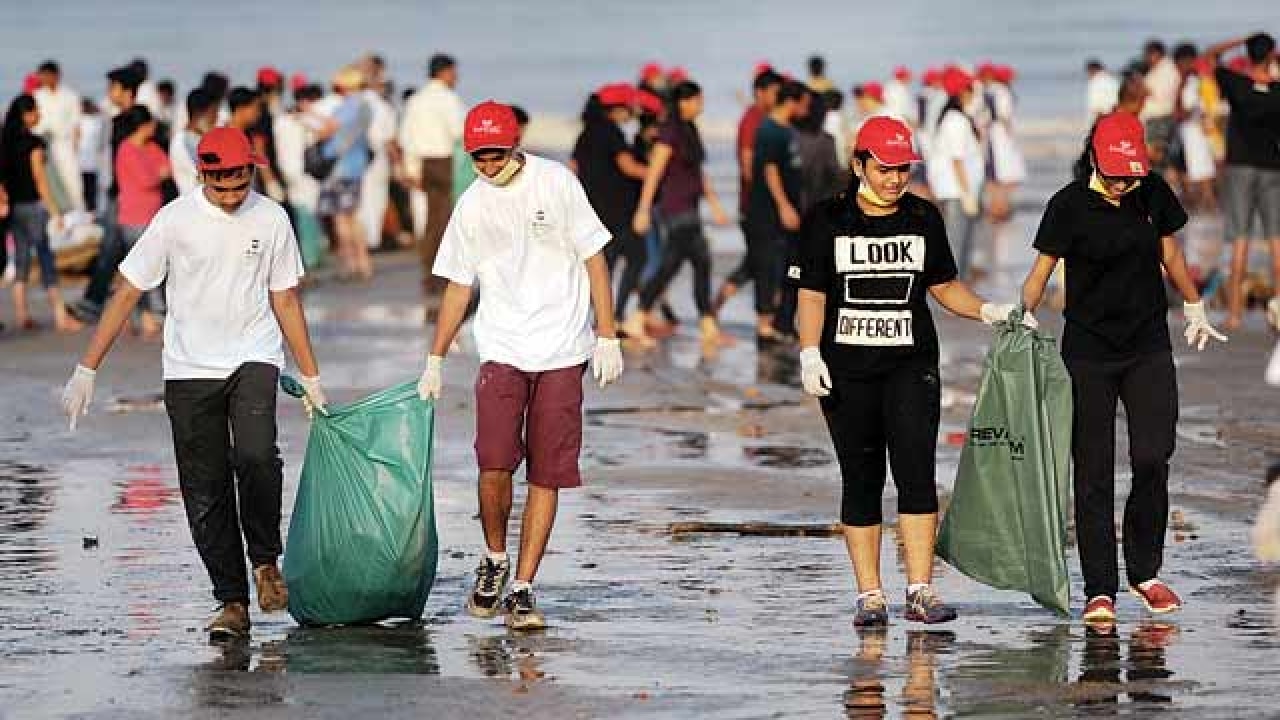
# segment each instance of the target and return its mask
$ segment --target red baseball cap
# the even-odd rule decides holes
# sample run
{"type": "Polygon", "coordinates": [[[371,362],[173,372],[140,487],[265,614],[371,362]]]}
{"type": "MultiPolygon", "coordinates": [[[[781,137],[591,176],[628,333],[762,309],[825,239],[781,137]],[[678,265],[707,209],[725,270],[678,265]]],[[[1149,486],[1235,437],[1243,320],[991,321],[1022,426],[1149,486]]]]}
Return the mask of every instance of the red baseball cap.
{"type": "Polygon", "coordinates": [[[923,83],[928,86],[932,86],[940,83],[942,76],[942,72],[936,68],[931,67],[924,72],[923,79],[923,83]]]}
{"type": "Polygon", "coordinates": [[[994,78],[996,73],[996,65],[989,61],[984,61],[977,66],[976,71],[976,75],[980,78],[994,78]]]}
{"type": "Polygon", "coordinates": [[[640,74],[641,79],[646,81],[661,77],[664,73],[661,65],[656,62],[649,62],[642,67],[640,74]]]}
{"type": "Polygon", "coordinates": [[[973,77],[962,69],[958,67],[953,66],[948,68],[942,73],[941,82],[944,92],[951,96],[958,96],[963,92],[971,88],[973,84],[973,77]]]}
{"type": "Polygon", "coordinates": [[[1232,58],[1227,65],[1229,69],[1238,74],[1247,75],[1251,73],[1252,69],[1252,63],[1245,55],[1240,55],[1232,58]]]}
{"type": "Polygon", "coordinates": [[[910,81],[912,76],[910,69],[905,66],[901,65],[895,68],[893,72],[893,77],[898,80],[905,83],[910,81]]]}
{"type": "Polygon", "coordinates": [[[628,83],[612,83],[600,87],[595,93],[604,106],[629,106],[636,103],[636,88],[628,83]]]}
{"type": "Polygon", "coordinates": [[[39,76],[35,73],[30,73],[25,76],[23,83],[23,94],[33,94],[41,85],[39,76]]]}
{"type": "Polygon", "coordinates": [[[865,83],[861,86],[863,94],[867,95],[876,101],[882,103],[884,102],[884,90],[882,84],[878,82],[873,81],[865,83]]]}
{"type": "Polygon", "coordinates": [[[669,82],[676,84],[688,80],[690,76],[687,70],[681,66],[676,66],[669,69],[667,75],[669,82]]]}
{"type": "Polygon", "coordinates": [[[1004,64],[998,64],[993,69],[993,76],[996,81],[1007,85],[1012,83],[1016,76],[1016,73],[1010,65],[1004,64]]]}
{"type": "Polygon", "coordinates": [[[265,165],[266,161],[254,152],[248,137],[242,130],[225,126],[212,129],[201,137],[197,149],[197,164],[200,171],[213,171],[233,169],[250,165],[265,165]]]}
{"type": "Polygon", "coordinates": [[[920,157],[913,148],[911,130],[903,121],[888,116],[873,116],[866,120],[858,132],[854,146],[855,152],[866,150],[880,163],[886,166],[899,166],[919,161],[920,157]]]}
{"type": "Polygon", "coordinates": [[[282,84],[284,76],[279,70],[271,66],[263,66],[257,72],[257,81],[260,86],[278,86],[282,84]]]}
{"type": "Polygon", "coordinates": [[[468,154],[484,149],[499,149],[508,150],[517,146],[520,133],[518,122],[515,114],[509,106],[490,100],[473,107],[467,114],[464,124],[464,149],[468,154]]]}
{"type": "Polygon", "coordinates": [[[635,99],[635,103],[641,110],[656,116],[662,116],[665,110],[665,107],[660,97],[647,91],[641,90],[636,93],[635,99]]]}
{"type": "Polygon", "coordinates": [[[297,72],[292,75],[290,79],[290,86],[293,91],[297,91],[309,84],[309,80],[305,74],[300,72],[297,72]]]}
{"type": "Polygon", "coordinates": [[[762,74],[774,70],[772,65],[769,61],[762,60],[756,64],[752,74],[753,78],[757,77],[762,74]]]}
{"type": "Polygon", "coordinates": [[[1140,177],[1148,174],[1150,165],[1142,122],[1133,114],[1122,111],[1116,111],[1099,119],[1094,132],[1092,146],[1099,173],[1112,177],[1140,177]]]}

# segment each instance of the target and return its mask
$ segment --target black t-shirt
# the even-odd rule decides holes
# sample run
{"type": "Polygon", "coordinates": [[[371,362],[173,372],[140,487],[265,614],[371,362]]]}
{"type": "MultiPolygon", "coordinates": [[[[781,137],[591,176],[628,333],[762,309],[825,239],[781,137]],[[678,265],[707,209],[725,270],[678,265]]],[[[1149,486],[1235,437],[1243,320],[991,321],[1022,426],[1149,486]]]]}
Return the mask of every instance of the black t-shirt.
{"type": "Polygon", "coordinates": [[[3,182],[9,196],[9,201],[14,204],[39,202],[40,198],[32,171],[31,156],[37,149],[44,149],[46,145],[45,140],[26,130],[11,146],[3,148],[3,160],[0,165],[3,169],[3,182]]]}
{"type": "Polygon", "coordinates": [[[778,226],[780,222],[776,204],[765,179],[764,171],[766,164],[774,164],[778,169],[785,192],[793,207],[799,208],[803,185],[802,168],[802,157],[796,133],[793,129],[779,124],[771,118],[766,118],[757,130],[755,138],[750,196],[747,208],[747,217],[751,222],[778,226]]]}
{"type": "Polygon", "coordinates": [[[956,279],[957,270],[940,213],[933,204],[908,192],[901,198],[897,212],[886,216],[867,216],[855,202],[854,189],[818,203],[805,215],[796,256],[788,270],[788,279],[798,287],[826,294],[826,312],[820,350],[832,374],[850,379],[872,378],[911,363],[938,365],[938,338],[926,297],[929,288],[956,279]]]}
{"type": "Polygon", "coordinates": [[[116,157],[120,146],[136,128],[128,120],[128,111],[122,111],[112,118],[110,141],[110,163],[112,180],[108,190],[108,197],[113,198],[118,197],[119,189],[114,170],[116,157]]]}
{"type": "Polygon", "coordinates": [[[1227,124],[1226,139],[1226,164],[1280,169],[1280,81],[1263,85],[1255,84],[1252,79],[1220,66],[1215,69],[1215,77],[1223,95],[1231,109],[1227,124]]]}
{"type": "Polygon", "coordinates": [[[1113,206],[1084,182],[1074,181],[1051,197],[1035,239],[1034,247],[1042,253],[1065,260],[1066,303],[1064,314],[1066,321],[1062,347],[1063,357],[1096,361],[1118,360],[1171,348],[1166,315],[1168,304],[1161,267],[1162,238],[1183,228],[1189,216],[1160,174],[1151,172],[1137,189],[1123,197],[1119,206],[1113,206]]]}
{"type": "Polygon", "coordinates": [[[617,156],[622,153],[631,153],[622,130],[614,122],[597,122],[586,124],[575,145],[572,156],[578,166],[578,174],[590,202],[602,222],[613,231],[629,226],[637,206],[640,190],[640,182],[623,174],[617,163],[617,156]]]}

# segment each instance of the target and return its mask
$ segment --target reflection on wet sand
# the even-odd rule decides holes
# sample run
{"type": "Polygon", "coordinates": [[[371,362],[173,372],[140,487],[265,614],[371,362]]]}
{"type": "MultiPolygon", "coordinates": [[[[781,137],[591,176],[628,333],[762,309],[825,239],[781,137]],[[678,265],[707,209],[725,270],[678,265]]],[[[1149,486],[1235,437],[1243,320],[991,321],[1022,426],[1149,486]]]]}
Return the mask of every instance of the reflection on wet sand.
{"type": "Polygon", "coordinates": [[[1085,627],[1085,638],[1078,686],[1082,695],[1074,705],[1091,708],[1091,714],[1118,714],[1122,696],[1127,696],[1129,703],[1145,705],[1144,710],[1152,711],[1173,703],[1172,695],[1160,690],[1175,674],[1167,668],[1166,650],[1180,632],[1177,626],[1159,622],[1144,622],[1131,631],[1127,645],[1127,662],[1122,653],[1123,640],[1115,624],[1092,624],[1085,627]]]}
{"type": "Polygon", "coordinates": [[[289,673],[335,673],[358,672],[362,673],[440,675],[440,664],[429,631],[421,622],[391,625],[387,624],[324,628],[296,627],[288,631],[279,652],[289,673]]]}
{"type": "Polygon", "coordinates": [[[888,628],[859,628],[857,634],[859,643],[849,687],[843,696],[846,717],[860,720],[870,718],[901,717],[926,719],[938,717],[938,692],[936,676],[937,656],[949,652],[956,639],[955,633],[943,630],[908,630],[905,639],[905,668],[897,665],[887,668],[885,658],[889,643],[888,628]],[[897,711],[889,714],[885,680],[903,678],[901,694],[896,699],[897,711]]]}

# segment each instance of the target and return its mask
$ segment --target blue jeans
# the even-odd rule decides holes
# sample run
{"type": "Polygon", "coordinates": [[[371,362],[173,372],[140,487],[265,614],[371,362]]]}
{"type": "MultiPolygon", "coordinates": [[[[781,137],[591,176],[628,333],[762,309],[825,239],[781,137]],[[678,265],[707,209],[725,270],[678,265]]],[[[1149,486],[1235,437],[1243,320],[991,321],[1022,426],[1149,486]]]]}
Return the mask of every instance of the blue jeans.
{"type": "Polygon", "coordinates": [[[967,279],[971,265],[974,237],[979,218],[965,214],[961,199],[943,199],[938,202],[943,218],[948,238],[951,245],[960,279],[967,279]]]}
{"type": "Polygon", "coordinates": [[[47,232],[49,214],[40,202],[14,204],[11,209],[11,229],[15,245],[15,255],[14,259],[17,281],[24,283],[28,281],[33,254],[37,257],[41,272],[42,285],[45,289],[56,287],[58,280],[56,265],[47,232]]]}
{"type": "MultiPolygon", "coordinates": [[[[164,290],[164,283],[156,288],[143,292],[139,305],[140,310],[162,315],[166,309],[164,290]]],[[[146,230],[148,226],[130,226],[120,225],[119,232],[123,247],[123,254],[127,254],[134,246],[146,230]]]]}

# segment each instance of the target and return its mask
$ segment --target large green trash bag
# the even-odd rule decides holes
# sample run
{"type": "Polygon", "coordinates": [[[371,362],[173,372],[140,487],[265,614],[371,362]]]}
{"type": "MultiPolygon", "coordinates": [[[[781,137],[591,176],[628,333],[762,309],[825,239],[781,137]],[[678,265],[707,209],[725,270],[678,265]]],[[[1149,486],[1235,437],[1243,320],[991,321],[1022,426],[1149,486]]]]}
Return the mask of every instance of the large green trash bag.
{"type": "Polygon", "coordinates": [[[1021,325],[1022,311],[1015,311],[1007,322],[998,324],[993,345],[987,357],[967,437],[962,451],[952,498],[939,532],[936,554],[960,571],[978,581],[996,588],[1027,591],[1040,605],[1066,616],[1069,606],[1069,580],[1066,558],[1072,406],[1070,380],[1053,339],[1021,325]]]}
{"type": "Polygon", "coordinates": [[[467,153],[461,143],[457,143],[452,154],[452,196],[455,203],[475,180],[476,175],[471,156],[467,153]]]}
{"type": "MultiPolygon", "coordinates": [[[[283,572],[289,591],[289,613],[303,626],[369,623],[391,618],[420,618],[434,582],[438,553],[431,474],[434,421],[432,403],[420,401],[415,382],[406,382],[349,405],[326,408],[328,415],[314,414],[285,550],[283,572]]],[[[300,395],[300,389],[290,377],[281,381],[290,394],[300,395]]]]}

